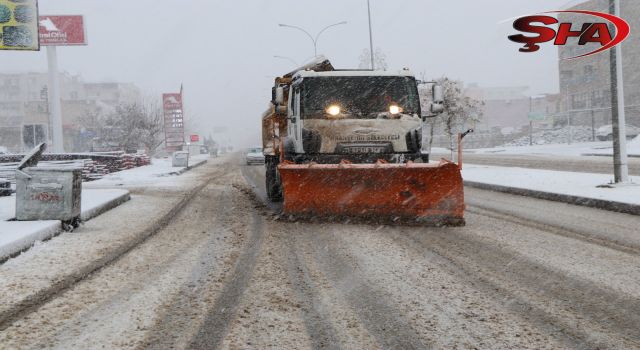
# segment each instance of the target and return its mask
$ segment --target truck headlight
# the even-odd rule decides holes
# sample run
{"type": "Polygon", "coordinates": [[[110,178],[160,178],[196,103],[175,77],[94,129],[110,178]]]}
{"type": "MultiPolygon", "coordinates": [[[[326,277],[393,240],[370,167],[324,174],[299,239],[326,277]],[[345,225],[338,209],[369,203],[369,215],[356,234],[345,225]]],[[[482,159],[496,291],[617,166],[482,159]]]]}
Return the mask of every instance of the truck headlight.
{"type": "Polygon", "coordinates": [[[393,115],[398,115],[396,114],[402,113],[403,109],[400,107],[396,105],[391,105],[389,108],[389,112],[393,115]]]}
{"type": "Polygon", "coordinates": [[[326,111],[329,115],[334,116],[336,116],[340,114],[341,110],[339,106],[337,105],[332,105],[328,107],[326,111]]]}

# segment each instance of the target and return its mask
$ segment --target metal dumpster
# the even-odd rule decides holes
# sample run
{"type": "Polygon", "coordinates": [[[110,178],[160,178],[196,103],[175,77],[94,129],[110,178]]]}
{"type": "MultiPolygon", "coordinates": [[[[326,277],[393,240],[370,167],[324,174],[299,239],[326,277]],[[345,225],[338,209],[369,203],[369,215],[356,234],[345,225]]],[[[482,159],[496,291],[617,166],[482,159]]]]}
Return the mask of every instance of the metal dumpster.
{"type": "Polygon", "coordinates": [[[172,162],[172,166],[175,167],[188,167],[189,153],[188,151],[177,151],[173,153],[172,162]]]}
{"type": "Polygon", "coordinates": [[[16,170],[16,219],[21,221],[42,220],[60,220],[67,225],[77,226],[80,222],[81,206],[82,170],[77,168],[61,167],[35,167],[45,147],[43,143],[25,157],[16,170]]]}
{"type": "Polygon", "coordinates": [[[46,168],[30,167],[16,173],[16,220],[60,220],[66,223],[76,225],[79,221],[81,210],[81,202],[82,174],[81,169],[57,168],[46,168]]]}

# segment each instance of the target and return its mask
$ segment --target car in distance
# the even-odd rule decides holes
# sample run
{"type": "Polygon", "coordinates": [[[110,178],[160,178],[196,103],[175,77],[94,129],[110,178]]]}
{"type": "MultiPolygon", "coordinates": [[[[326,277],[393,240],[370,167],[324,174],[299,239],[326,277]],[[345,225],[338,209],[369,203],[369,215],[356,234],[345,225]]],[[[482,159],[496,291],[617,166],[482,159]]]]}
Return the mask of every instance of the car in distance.
{"type": "MultiPolygon", "coordinates": [[[[613,140],[613,128],[611,124],[607,124],[597,129],[596,133],[596,137],[601,141],[609,141],[613,140]]],[[[626,139],[632,139],[636,137],[636,136],[640,134],[640,128],[632,125],[626,124],[626,139]]]]}
{"type": "Polygon", "coordinates": [[[246,162],[247,165],[258,164],[264,164],[265,160],[265,155],[264,157],[263,151],[261,147],[253,147],[249,149],[248,150],[245,156],[246,162]]]}

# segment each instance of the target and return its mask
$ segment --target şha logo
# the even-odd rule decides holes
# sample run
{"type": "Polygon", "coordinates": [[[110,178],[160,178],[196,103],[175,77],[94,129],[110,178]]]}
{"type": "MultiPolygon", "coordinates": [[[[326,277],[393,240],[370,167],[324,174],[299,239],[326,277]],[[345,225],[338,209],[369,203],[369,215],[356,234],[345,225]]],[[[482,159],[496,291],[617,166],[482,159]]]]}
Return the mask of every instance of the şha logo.
{"type": "Polygon", "coordinates": [[[588,43],[598,43],[602,46],[591,52],[573,57],[565,58],[569,60],[588,56],[608,50],[623,42],[628,36],[630,32],[630,26],[625,20],[619,17],[606,13],[582,10],[551,11],[538,15],[525,16],[515,20],[513,26],[516,30],[526,33],[536,34],[539,36],[527,36],[523,34],[512,35],[507,38],[514,42],[524,44],[518,51],[527,53],[539,51],[540,47],[539,44],[548,42],[554,40],[554,45],[558,46],[565,45],[570,37],[574,37],[578,38],[578,45],[585,45],[588,43]],[[583,24],[579,30],[572,29],[573,23],[567,22],[560,23],[559,20],[551,16],[545,15],[551,13],[565,13],[585,15],[605,20],[613,24],[615,28],[615,35],[612,34],[607,23],[603,21],[599,22],[591,21],[583,24]],[[559,23],[557,31],[549,27],[559,23]]]}

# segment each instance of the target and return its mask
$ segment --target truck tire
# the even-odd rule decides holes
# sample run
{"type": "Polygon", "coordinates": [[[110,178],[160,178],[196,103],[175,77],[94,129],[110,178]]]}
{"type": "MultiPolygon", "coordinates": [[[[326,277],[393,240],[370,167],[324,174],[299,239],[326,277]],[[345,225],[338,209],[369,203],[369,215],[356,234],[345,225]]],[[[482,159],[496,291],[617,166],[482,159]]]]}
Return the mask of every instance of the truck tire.
{"type": "Polygon", "coordinates": [[[277,168],[278,162],[277,158],[270,156],[266,158],[265,163],[266,172],[265,177],[266,190],[268,199],[273,202],[277,202],[282,201],[283,197],[282,192],[282,186],[277,172],[277,168]]]}

